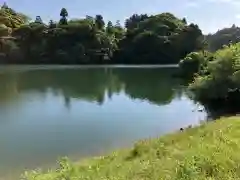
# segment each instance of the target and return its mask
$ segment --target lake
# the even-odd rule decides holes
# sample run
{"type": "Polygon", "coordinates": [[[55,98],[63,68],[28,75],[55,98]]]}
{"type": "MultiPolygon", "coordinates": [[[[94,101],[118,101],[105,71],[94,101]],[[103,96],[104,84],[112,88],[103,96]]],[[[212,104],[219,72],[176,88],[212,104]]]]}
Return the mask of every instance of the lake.
{"type": "Polygon", "coordinates": [[[197,111],[199,107],[188,98],[182,85],[180,80],[173,77],[177,68],[129,68],[119,67],[83,68],[79,67],[75,68],[28,68],[21,67],[17,68],[0,68],[0,175],[4,180],[15,179],[26,169],[34,169],[38,167],[44,168],[53,166],[59,157],[67,156],[74,160],[108,153],[119,148],[131,146],[135,141],[146,138],[157,137],[167,133],[175,131],[182,127],[186,127],[191,124],[196,125],[202,120],[206,119],[206,113],[197,111]]]}

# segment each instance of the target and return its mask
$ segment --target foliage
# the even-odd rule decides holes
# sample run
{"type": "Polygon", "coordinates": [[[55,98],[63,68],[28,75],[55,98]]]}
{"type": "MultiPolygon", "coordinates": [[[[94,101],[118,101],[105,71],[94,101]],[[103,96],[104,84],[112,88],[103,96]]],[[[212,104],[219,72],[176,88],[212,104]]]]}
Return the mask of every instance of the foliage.
{"type": "Polygon", "coordinates": [[[127,28],[127,30],[132,30],[136,28],[138,28],[139,23],[143,21],[148,18],[149,18],[147,14],[143,14],[139,15],[137,14],[135,14],[133,15],[125,21],[125,28],[127,28]]]}
{"type": "Polygon", "coordinates": [[[179,62],[179,59],[183,58],[189,53],[201,47],[199,39],[202,35],[202,33],[198,26],[193,24],[187,25],[181,20],[169,13],[164,13],[157,15],[153,16],[141,15],[134,15],[127,20],[126,23],[127,30],[126,34],[126,38],[121,41],[119,46],[120,50],[118,58],[119,62],[127,63],[140,64],[175,64],[179,62]]]}
{"type": "MultiPolygon", "coordinates": [[[[5,5],[0,12],[0,22],[7,27],[10,27],[12,32],[7,34],[12,36],[17,40],[13,42],[18,46],[23,58],[22,60],[17,59],[15,61],[6,61],[13,63],[42,64],[112,64],[116,63],[131,64],[176,64],[189,53],[195,50],[201,49],[202,45],[201,39],[202,33],[198,26],[193,24],[187,25],[186,19],[180,19],[169,13],[164,13],[152,16],[145,14],[135,14],[126,20],[124,29],[118,20],[114,25],[111,21],[106,24],[102,15],[96,15],[95,18],[88,16],[83,19],[68,19],[69,13],[66,8],[62,8],[59,13],[60,19],[57,24],[51,20],[48,25],[44,24],[40,16],[36,16],[35,22],[25,24],[28,20],[23,14],[19,14],[5,5]]],[[[6,28],[0,28],[0,34],[6,34],[6,28]]]]}
{"type": "Polygon", "coordinates": [[[6,25],[2,24],[0,24],[0,37],[7,36],[11,33],[9,32],[10,30],[6,25]]]}
{"type": "Polygon", "coordinates": [[[95,22],[95,26],[96,24],[97,29],[102,30],[104,29],[105,23],[102,16],[100,15],[96,15],[95,22]]]}
{"type": "Polygon", "coordinates": [[[68,10],[67,12],[66,8],[62,8],[60,14],[61,17],[68,17],[68,10]]]}
{"type": "Polygon", "coordinates": [[[210,34],[206,36],[206,38],[209,43],[209,50],[214,51],[215,51],[222,48],[225,45],[229,45],[231,43],[235,43],[240,42],[240,28],[235,25],[231,25],[233,26],[229,28],[224,28],[218,31],[214,34],[210,34]]]}
{"type": "Polygon", "coordinates": [[[29,18],[25,15],[21,13],[19,13],[12,9],[7,6],[6,3],[0,8],[0,24],[4,24],[6,27],[11,28],[17,28],[21,26],[22,24],[26,23],[26,22],[28,19],[29,18]]]}
{"type": "Polygon", "coordinates": [[[2,57],[1,59],[1,63],[6,62],[4,63],[11,62],[13,58],[15,61],[21,59],[21,55],[18,52],[18,47],[15,41],[17,39],[16,38],[11,36],[13,31],[29,21],[29,17],[10,8],[8,6],[5,2],[2,7],[0,9],[0,54],[4,56],[4,60],[2,57]]]}
{"type": "Polygon", "coordinates": [[[68,23],[67,19],[68,15],[68,10],[67,12],[66,8],[62,8],[60,14],[61,18],[59,22],[60,25],[67,25],[68,23]]]}
{"type": "Polygon", "coordinates": [[[43,24],[42,18],[40,16],[36,16],[35,23],[43,24]]]}
{"type": "Polygon", "coordinates": [[[115,152],[110,155],[92,159],[84,160],[77,163],[73,163],[65,158],[59,163],[59,168],[45,173],[39,171],[29,172],[25,174],[27,180],[45,180],[68,179],[90,179],[113,179],[124,180],[128,179],[163,180],[193,180],[203,180],[207,179],[216,180],[222,179],[227,180],[238,179],[240,178],[239,167],[240,156],[236,153],[240,150],[240,136],[239,132],[240,124],[240,120],[236,117],[224,118],[207,124],[203,124],[199,127],[187,129],[182,132],[179,132],[156,139],[139,141],[131,150],[124,150],[115,152]]]}
{"type": "Polygon", "coordinates": [[[190,90],[193,92],[195,100],[202,102],[207,105],[209,104],[212,105],[224,106],[226,107],[228,106],[237,108],[239,104],[240,90],[240,43],[236,43],[238,44],[226,46],[222,49],[218,50],[213,56],[212,61],[208,62],[207,67],[207,74],[202,74],[196,77],[194,81],[190,86],[190,90]]]}
{"type": "Polygon", "coordinates": [[[206,72],[206,67],[208,62],[212,60],[213,56],[210,52],[204,51],[201,51],[197,52],[193,52],[189,54],[183,59],[181,60],[179,64],[180,72],[181,76],[185,76],[183,77],[188,78],[192,79],[195,75],[200,74],[205,74],[206,72]]]}

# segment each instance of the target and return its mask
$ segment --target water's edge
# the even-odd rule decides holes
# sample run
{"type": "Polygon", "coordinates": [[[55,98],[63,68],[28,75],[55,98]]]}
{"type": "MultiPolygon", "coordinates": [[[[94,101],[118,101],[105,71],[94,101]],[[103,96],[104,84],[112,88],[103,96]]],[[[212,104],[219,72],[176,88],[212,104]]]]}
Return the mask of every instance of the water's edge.
{"type": "Polygon", "coordinates": [[[70,68],[176,68],[180,66],[178,64],[174,64],[158,65],[151,64],[145,65],[132,64],[130,65],[123,64],[111,65],[47,65],[49,64],[43,65],[28,65],[22,64],[24,65],[0,65],[0,70],[4,69],[8,69],[10,68],[15,69],[19,68],[34,69],[49,69],[70,68]]]}

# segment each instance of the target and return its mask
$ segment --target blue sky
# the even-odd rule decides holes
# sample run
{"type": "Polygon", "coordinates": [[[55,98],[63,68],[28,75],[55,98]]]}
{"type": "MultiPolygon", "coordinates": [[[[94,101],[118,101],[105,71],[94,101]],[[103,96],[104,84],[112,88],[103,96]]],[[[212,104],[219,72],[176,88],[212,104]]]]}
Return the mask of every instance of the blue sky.
{"type": "Polygon", "coordinates": [[[123,23],[124,19],[135,13],[142,13],[155,14],[163,12],[170,12],[181,18],[186,17],[189,22],[197,23],[205,33],[213,32],[219,29],[233,24],[240,25],[240,0],[101,0],[103,1],[97,0],[0,0],[1,5],[4,1],[11,7],[20,12],[22,12],[34,19],[37,14],[41,16],[43,20],[47,21],[50,19],[58,20],[60,9],[63,7],[67,8],[70,18],[78,18],[85,17],[85,15],[89,15],[93,16],[97,14],[102,14],[105,20],[111,20],[114,22],[119,19],[123,23]]]}

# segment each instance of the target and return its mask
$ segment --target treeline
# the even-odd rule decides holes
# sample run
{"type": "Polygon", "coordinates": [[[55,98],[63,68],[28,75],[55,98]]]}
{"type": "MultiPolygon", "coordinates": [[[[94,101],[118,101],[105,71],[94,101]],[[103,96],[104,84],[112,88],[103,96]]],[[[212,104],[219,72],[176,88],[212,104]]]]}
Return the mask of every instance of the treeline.
{"type": "Polygon", "coordinates": [[[234,44],[235,43],[240,42],[240,28],[233,24],[232,27],[224,28],[220,30],[213,34],[208,34],[205,38],[208,43],[208,49],[211,51],[215,51],[222,48],[225,45],[229,45],[230,43],[234,44]]]}
{"type": "Polygon", "coordinates": [[[178,63],[180,59],[184,58],[190,52],[202,49],[204,46],[202,33],[198,26],[194,24],[188,24],[186,18],[180,19],[169,13],[164,13],[156,15],[139,14],[134,14],[126,20],[123,27],[118,20],[115,24],[110,21],[105,23],[103,15],[96,15],[95,17],[87,16],[81,19],[68,19],[69,14],[66,8],[62,8],[59,13],[60,17],[59,22],[50,21],[47,25],[43,22],[40,16],[36,17],[35,21],[30,22],[28,17],[12,9],[5,3],[0,10],[0,51],[2,58],[0,59],[2,63],[33,64],[127,64],[173,64],[178,63]]]}

